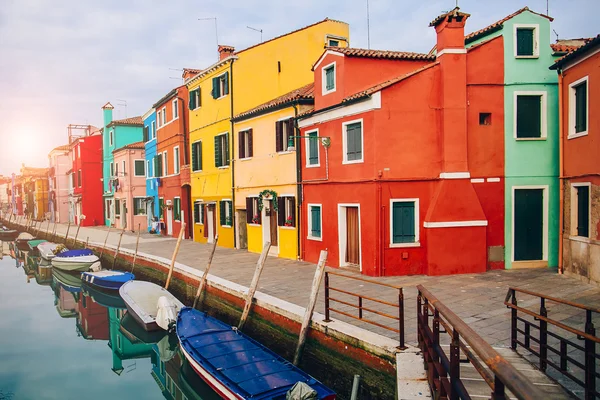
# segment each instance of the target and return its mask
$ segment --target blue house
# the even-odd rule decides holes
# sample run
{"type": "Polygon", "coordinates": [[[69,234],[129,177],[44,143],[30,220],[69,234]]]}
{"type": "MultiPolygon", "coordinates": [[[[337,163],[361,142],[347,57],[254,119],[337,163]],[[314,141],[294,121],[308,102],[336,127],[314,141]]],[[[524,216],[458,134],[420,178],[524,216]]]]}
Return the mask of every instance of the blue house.
{"type": "Polygon", "coordinates": [[[148,230],[150,230],[152,221],[154,217],[159,215],[158,190],[158,182],[155,176],[155,158],[157,150],[156,129],[156,114],[155,109],[152,108],[142,116],[144,126],[143,131],[145,146],[146,174],[146,213],[148,217],[148,230]]]}

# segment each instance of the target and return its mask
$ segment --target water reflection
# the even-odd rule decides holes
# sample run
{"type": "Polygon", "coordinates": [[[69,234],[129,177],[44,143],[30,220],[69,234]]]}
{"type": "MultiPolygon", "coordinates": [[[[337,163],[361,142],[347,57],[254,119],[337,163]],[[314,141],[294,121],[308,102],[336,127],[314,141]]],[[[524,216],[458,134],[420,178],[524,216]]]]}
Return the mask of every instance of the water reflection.
{"type": "MultiPolygon", "coordinates": [[[[89,286],[82,281],[79,273],[70,273],[53,268],[49,263],[30,251],[19,250],[13,243],[1,243],[0,267],[11,265],[22,268],[28,282],[40,287],[21,300],[20,315],[28,320],[37,321],[50,331],[44,334],[46,358],[54,360],[50,369],[59,374],[72,370],[74,364],[78,369],[90,371],[70,377],[82,387],[89,387],[93,394],[87,398],[137,398],[196,399],[215,400],[221,398],[208,387],[189,365],[181,353],[176,335],[161,331],[148,333],[127,313],[125,304],[116,291],[105,291],[89,286]],[[57,341],[77,341],[79,337],[90,343],[106,343],[111,353],[107,354],[106,347],[99,351],[73,344],[56,345],[57,341]],[[42,304],[52,305],[50,298],[45,299],[42,293],[47,286],[51,287],[58,318],[42,304]],[[110,380],[100,372],[90,373],[99,360],[105,360],[104,368],[114,378],[110,380]],[[75,329],[76,334],[70,334],[62,328],[66,324],[75,329]]],[[[36,389],[27,384],[27,388],[18,386],[19,379],[5,374],[0,366],[0,398],[10,390],[16,398],[69,398],[78,397],[73,391],[69,392],[67,381],[55,378],[36,389]]],[[[23,286],[22,275],[13,269],[9,275],[6,269],[0,268],[0,278],[6,285],[23,286]]],[[[0,356],[4,359],[8,344],[4,331],[19,334],[16,330],[0,322],[0,337],[6,338],[4,342],[0,341],[0,356]]],[[[25,358],[34,358],[25,346],[20,361],[31,362],[25,358]]],[[[5,364],[14,373],[16,360],[8,357],[5,364]]],[[[0,317],[11,312],[10,307],[0,307],[0,317]]],[[[27,381],[31,366],[21,379],[27,381]]],[[[7,288],[0,285],[0,294],[4,294],[7,288]]],[[[16,291],[24,291],[16,287],[16,291]]]]}

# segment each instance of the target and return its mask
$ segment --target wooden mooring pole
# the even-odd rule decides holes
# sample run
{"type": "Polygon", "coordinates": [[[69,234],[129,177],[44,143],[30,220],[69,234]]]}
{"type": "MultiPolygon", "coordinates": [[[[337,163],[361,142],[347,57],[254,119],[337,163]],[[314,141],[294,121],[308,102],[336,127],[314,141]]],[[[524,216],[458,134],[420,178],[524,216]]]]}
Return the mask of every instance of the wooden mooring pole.
{"type": "Polygon", "coordinates": [[[111,227],[111,225],[109,225],[109,228],[106,235],[104,244],[101,250],[100,256],[100,260],[102,258],[107,241],[110,233],[111,227]]]}
{"type": "Polygon", "coordinates": [[[53,225],[52,236],[54,237],[56,234],[57,222],[55,221],[53,225]]]}
{"type": "Polygon", "coordinates": [[[299,363],[302,353],[312,318],[313,312],[316,304],[318,293],[323,276],[328,253],[327,250],[321,250],[320,256],[314,277],[309,302],[305,312],[300,332],[299,339],[294,357],[293,364],[297,366],[299,363]]]}
{"type": "Polygon", "coordinates": [[[206,267],[199,283],[198,289],[194,300],[192,308],[195,309],[199,299],[206,284],[207,278],[210,268],[212,264],[213,257],[215,252],[218,240],[218,235],[216,235],[214,239],[213,245],[211,249],[206,267]]]}
{"type": "Polygon", "coordinates": [[[85,248],[87,249],[89,244],[89,237],[88,235],[86,242],[85,248]]]}
{"type": "Polygon", "coordinates": [[[135,251],[132,263],[132,273],[134,269],[138,251],[139,242],[141,230],[141,224],[138,224],[138,232],[137,236],[136,243],[135,251]]]}
{"type": "Polygon", "coordinates": [[[71,224],[69,221],[68,226],[66,233],[64,242],[65,246],[69,243],[67,243],[68,241],[68,236],[71,224]]]}
{"type": "Polygon", "coordinates": [[[76,246],[78,236],[80,228],[81,226],[79,222],[77,229],[75,237],[73,244],[74,249],[76,246]]]}
{"type": "Polygon", "coordinates": [[[185,226],[186,226],[185,222],[181,222],[181,227],[176,245],[175,250],[174,250],[171,262],[168,276],[165,285],[165,289],[168,289],[171,279],[177,254],[178,254],[179,248],[184,234],[185,226]]]}
{"type": "Polygon", "coordinates": [[[46,235],[44,236],[46,236],[46,240],[48,240],[50,236],[49,237],[50,233],[50,220],[48,220],[47,223],[46,235]]]}
{"type": "Polygon", "coordinates": [[[125,228],[122,228],[119,238],[118,245],[115,251],[115,252],[112,265],[112,269],[114,269],[116,264],[116,260],[119,252],[122,238],[123,234],[124,234],[125,228]]]}
{"type": "Polygon", "coordinates": [[[246,297],[244,309],[238,327],[239,330],[242,330],[245,323],[249,314],[253,301],[254,296],[259,280],[261,274],[269,251],[271,246],[271,242],[270,241],[266,243],[258,260],[254,275],[246,297]]]}

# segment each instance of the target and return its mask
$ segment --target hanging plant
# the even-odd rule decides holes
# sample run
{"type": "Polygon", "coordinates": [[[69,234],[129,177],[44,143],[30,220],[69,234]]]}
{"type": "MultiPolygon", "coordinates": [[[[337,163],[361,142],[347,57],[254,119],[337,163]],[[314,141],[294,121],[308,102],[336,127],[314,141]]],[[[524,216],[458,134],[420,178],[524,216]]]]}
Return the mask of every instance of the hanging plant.
{"type": "Polygon", "coordinates": [[[266,189],[259,193],[258,204],[259,210],[262,211],[263,207],[263,198],[271,198],[273,202],[273,209],[278,212],[277,194],[275,191],[267,189],[266,189]]]}

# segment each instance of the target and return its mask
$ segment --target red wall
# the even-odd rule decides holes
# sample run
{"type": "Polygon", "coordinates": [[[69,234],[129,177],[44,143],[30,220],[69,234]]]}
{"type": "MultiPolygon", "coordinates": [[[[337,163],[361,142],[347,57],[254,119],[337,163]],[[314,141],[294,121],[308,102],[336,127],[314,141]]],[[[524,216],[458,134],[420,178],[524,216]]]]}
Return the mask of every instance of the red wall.
{"type": "Polygon", "coordinates": [[[85,333],[88,337],[88,339],[103,340],[109,340],[108,310],[94,301],[91,296],[86,296],[81,293],[79,297],[79,308],[78,306],[79,314],[80,324],[85,333]]]}
{"type": "Polygon", "coordinates": [[[75,175],[80,168],[82,172],[82,188],[74,187],[74,194],[81,194],[81,208],[82,214],[86,216],[85,220],[80,221],[82,226],[88,226],[103,225],[104,221],[103,199],[102,168],[102,135],[86,136],[78,140],[78,146],[80,146],[80,157],[77,157],[73,163],[73,170],[75,175]]]}

